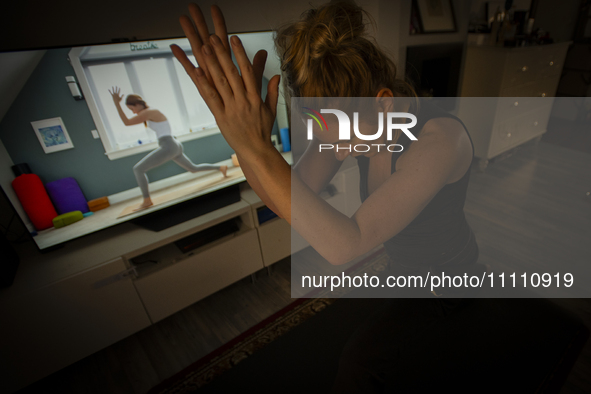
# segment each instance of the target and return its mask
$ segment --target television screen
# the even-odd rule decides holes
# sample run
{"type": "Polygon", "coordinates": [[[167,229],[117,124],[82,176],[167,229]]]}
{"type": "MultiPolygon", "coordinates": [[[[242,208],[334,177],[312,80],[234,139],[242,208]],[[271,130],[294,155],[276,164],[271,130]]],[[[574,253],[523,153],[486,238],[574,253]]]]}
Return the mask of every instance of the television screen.
{"type": "MultiPolygon", "coordinates": [[[[178,44],[195,64],[188,40],[184,38],[5,53],[0,54],[4,64],[14,64],[18,72],[30,74],[6,113],[0,121],[0,184],[40,249],[45,249],[111,226],[149,214],[244,181],[244,175],[231,159],[233,152],[217,128],[214,118],[181,65],[173,56],[169,45],[178,44]],[[161,119],[126,126],[123,119],[132,119],[138,106],[127,105],[136,94],[148,108],[162,115],[161,119]],[[140,210],[147,194],[153,204],[140,210]],[[114,91],[122,98],[118,107],[114,100],[114,91]],[[144,181],[146,175],[149,182],[147,190],[144,181]]],[[[269,54],[263,80],[263,97],[269,79],[280,72],[279,60],[275,53],[272,32],[238,33],[251,60],[259,49],[265,49],[269,54]]],[[[287,126],[287,112],[281,98],[273,133],[279,137],[279,129],[287,126]]]]}

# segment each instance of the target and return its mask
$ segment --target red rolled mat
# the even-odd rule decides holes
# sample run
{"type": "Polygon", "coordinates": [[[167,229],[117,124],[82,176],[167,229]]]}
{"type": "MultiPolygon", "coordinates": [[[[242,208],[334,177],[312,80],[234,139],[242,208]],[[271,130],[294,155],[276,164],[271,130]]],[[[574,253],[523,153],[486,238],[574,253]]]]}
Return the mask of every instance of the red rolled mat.
{"type": "Polygon", "coordinates": [[[12,180],[12,185],[24,209],[34,226],[38,231],[53,227],[52,219],[58,216],[42,182],[38,176],[34,174],[23,174],[12,180]]]}

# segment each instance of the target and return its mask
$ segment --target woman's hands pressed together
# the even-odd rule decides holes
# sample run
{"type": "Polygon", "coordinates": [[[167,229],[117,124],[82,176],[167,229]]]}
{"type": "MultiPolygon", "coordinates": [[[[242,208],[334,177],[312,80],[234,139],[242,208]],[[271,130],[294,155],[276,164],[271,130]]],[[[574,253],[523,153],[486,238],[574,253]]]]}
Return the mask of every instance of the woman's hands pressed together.
{"type": "Polygon", "coordinates": [[[182,49],[175,45],[171,47],[173,52],[195,84],[204,100],[212,112],[225,139],[238,155],[247,160],[254,159],[270,149],[274,149],[270,138],[276,114],[279,80],[279,75],[274,76],[268,84],[268,92],[265,102],[261,97],[262,76],[267,55],[265,50],[258,51],[251,65],[239,37],[233,36],[229,41],[223,15],[217,6],[212,6],[212,16],[216,33],[210,36],[204,17],[197,5],[191,4],[188,9],[195,24],[186,15],[180,18],[182,28],[190,42],[193,53],[198,63],[197,68],[192,64],[182,49]],[[231,51],[233,50],[239,69],[232,62],[231,51]]]}

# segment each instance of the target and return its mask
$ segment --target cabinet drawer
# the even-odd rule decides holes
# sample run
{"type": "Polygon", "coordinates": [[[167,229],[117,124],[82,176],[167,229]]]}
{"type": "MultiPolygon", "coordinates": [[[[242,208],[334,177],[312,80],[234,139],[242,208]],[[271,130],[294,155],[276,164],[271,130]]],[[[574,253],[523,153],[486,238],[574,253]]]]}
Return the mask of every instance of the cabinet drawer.
{"type": "Polygon", "coordinates": [[[555,75],[550,77],[537,80],[529,83],[516,86],[504,87],[501,91],[500,95],[503,97],[554,97],[557,89],[560,78],[560,75],[555,75]]]}
{"type": "Polygon", "coordinates": [[[491,141],[489,148],[488,158],[491,158],[501,153],[531,139],[544,133],[546,129],[550,114],[552,108],[550,104],[525,113],[513,118],[498,122],[493,129],[491,141]]]}
{"type": "Polygon", "coordinates": [[[264,265],[269,266],[291,254],[291,227],[285,219],[277,218],[261,225],[258,229],[261,249],[264,265]]]}
{"type": "Polygon", "coordinates": [[[136,280],[134,284],[144,303],[152,322],[156,322],[259,270],[264,267],[260,250],[257,231],[253,229],[237,235],[233,238],[201,252],[197,253],[171,265],[136,280]]]}
{"type": "Polygon", "coordinates": [[[3,339],[0,343],[0,368],[3,386],[9,393],[25,386],[122,339],[150,325],[150,322],[131,280],[127,278],[115,281],[108,280],[126,271],[126,267],[122,259],[117,259],[100,266],[36,290],[16,299],[12,299],[5,305],[0,305],[3,321],[0,325],[0,334],[3,339]]]}
{"type": "Polygon", "coordinates": [[[527,51],[523,52],[513,52],[507,55],[507,59],[503,76],[503,87],[509,87],[528,83],[540,78],[541,70],[539,66],[541,60],[538,53],[531,51],[527,51]]]}
{"type": "Polygon", "coordinates": [[[566,55],[567,47],[563,47],[561,48],[555,48],[551,51],[548,51],[540,60],[539,66],[540,70],[540,75],[543,79],[552,76],[557,76],[559,77],[564,64],[566,55]]]}
{"type": "Polygon", "coordinates": [[[505,66],[502,84],[503,88],[510,88],[517,85],[525,84],[554,76],[558,79],[563,65],[566,52],[566,47],[557,48],[547,47],[545,48],[538,48],[521,52],[513,52],[508,54],[505,66]]]}
{"type": "Polygon", "coordinates": [[[554,97],[499,97],[497,103],[497,110],[495,118],[495,123],[501,123],[513,118],[517,118],[527,113],[545,108],[549,111],[552,108],[554,97]]]}

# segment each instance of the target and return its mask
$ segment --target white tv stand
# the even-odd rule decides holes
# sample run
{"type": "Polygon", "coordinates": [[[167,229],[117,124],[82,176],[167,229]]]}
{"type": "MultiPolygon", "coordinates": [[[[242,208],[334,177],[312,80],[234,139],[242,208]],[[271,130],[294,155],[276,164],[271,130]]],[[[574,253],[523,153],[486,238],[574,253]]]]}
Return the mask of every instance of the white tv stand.
{"type": "MultiPolygon", "coordinates": [[[[259,225],[256,210],[265,206],[247,184],[243,182],[240,201],[158,232],[147,230],[128,222],[69,242],[62,248],[42,255],[31,242],[19,246],[20,265],[13,286],[0,290],[0,375],[0,392],[13,392],[143,329],[229,285],[262,269],[307,246],[303,239],[291,238],[291,228],[284,219],[276,218],[259,225]],[[174,242],[227,220],[235,220],[240,228],[237,232],[184,254],[175,246],[174,242]]],[[[351,168],[332,179],[338,193],[326,200],[338,209],[351,215],[357,207],[345,200],[345,189],[358,183],[357,168],[351,168]]]]}
{"type": "Polygon", "coordinates": [[[0,334],[3,339],[0,343],[0,392],[13,392],[62,368],[143,329],[229,285],[270,265],[290,254],[290,226],[283,219],[275,218],[259,226],[256,209],[264,205],[247,184],[243,182],[240,201],[156,233],[128,222],[70,242],[59,249],[42,255],[32,243],[19,245],[20,265],[12,287],[0,290],[0,334]],[[174,245],[176,241],[227,220],[236,220],[239,231],[184,254],[174,245]],[[260,232],[272,235],[273,239],[261,243],[260,232]],[[158,263],[135,264],[149,257],[158,263]]]}

